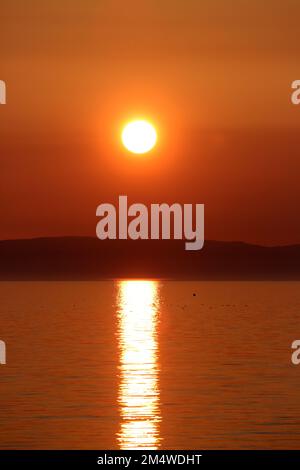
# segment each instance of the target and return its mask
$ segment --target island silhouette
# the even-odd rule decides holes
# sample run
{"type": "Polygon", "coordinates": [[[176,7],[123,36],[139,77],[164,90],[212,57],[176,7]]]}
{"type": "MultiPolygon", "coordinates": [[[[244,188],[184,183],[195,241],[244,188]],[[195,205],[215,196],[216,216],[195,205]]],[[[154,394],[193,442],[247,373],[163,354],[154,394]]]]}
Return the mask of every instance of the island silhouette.
{"type": "Polygon", "coordinates": [[[300,280],[300,245],[294,245],[267,247],[238,242],[206,241],[202,250],[189,252],[183,249],[184,241],[170,240],[101,240],[91,237],[54,237],[0,241],[0,280],[87,280],[125,278],[148,278],[193,280],[300,280]]]}

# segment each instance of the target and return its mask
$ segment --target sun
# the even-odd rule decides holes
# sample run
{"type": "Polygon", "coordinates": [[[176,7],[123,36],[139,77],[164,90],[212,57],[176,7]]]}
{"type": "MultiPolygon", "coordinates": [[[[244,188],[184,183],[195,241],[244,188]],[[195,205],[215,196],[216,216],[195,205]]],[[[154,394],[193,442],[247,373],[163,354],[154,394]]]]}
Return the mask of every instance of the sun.
{"type": "Polygon", "coordinates": [[[134,120],[127,124],[124,128],[122,132],[122,142],[126,149],[133,153],[138,154],[143,154],[149,152],[156,145],[157,139],[157,133],[153,125],[149,122],[145,120],[134,120]]]}

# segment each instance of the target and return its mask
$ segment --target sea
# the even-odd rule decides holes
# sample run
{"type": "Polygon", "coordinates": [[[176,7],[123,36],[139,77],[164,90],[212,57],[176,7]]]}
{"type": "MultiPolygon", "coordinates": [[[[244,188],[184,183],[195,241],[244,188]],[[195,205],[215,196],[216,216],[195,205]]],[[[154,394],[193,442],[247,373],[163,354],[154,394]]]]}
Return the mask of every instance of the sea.
{"type": "Polygon", "coordinates": [[[75,282],[0,282],[0,338],[6,344],[6,364],[0,366],[0,449],[271,449],[300,448],[300,366],[292,364],[292,342],[300,337],[300,282],[200,282],[145,279],[75,282]]]}

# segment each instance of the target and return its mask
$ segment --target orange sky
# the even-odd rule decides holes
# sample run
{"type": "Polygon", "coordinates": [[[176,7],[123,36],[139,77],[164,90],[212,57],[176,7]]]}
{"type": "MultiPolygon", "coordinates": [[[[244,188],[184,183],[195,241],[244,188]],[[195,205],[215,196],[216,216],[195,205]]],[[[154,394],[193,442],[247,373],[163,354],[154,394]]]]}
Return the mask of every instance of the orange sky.
{"type": "Polygon", "coordinates": [[[300,160],[298,149],[300,117],[300,108],[292,105],[290,99],[290,82],[300,78],[299,61],[300,52],[299,31],[300,4],[298,0],[279,1],[241,0],[138,0],[120,1],[98,0],[1,0],[0,57],[0,78],[7,83],[7,106],[0,106],[0,218],[0,238],[66,235],[95,235],[95,209],[102,202],[116,202],[118,194],[127,194],[132,202],[197,202],[206,204],[206,239],[239,240],[268,244],[300,242],[300,223],[298,215],[300,160]],[[119,138],[121,124],[137,115],[148,117],[157,124],[160,140],[156,150],[144,158],[133,157],[121,149],[119,138]]]}

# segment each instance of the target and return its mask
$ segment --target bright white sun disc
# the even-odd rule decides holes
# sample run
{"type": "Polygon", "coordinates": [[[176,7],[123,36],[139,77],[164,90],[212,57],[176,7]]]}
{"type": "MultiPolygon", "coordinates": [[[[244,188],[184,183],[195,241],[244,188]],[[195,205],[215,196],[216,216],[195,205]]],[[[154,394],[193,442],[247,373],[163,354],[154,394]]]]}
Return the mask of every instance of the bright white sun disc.
{"type": "Polygon", "coordinates": [[[144,120],[137,120],[131,122],[127,124],[123,130],[122,135],[122,142],[126,149],[133,153],[140,154],[145,153],[149,151],[155,146],[157,139],[157,134],[155,129],[153,125],[148,122],[144,120]]]}

